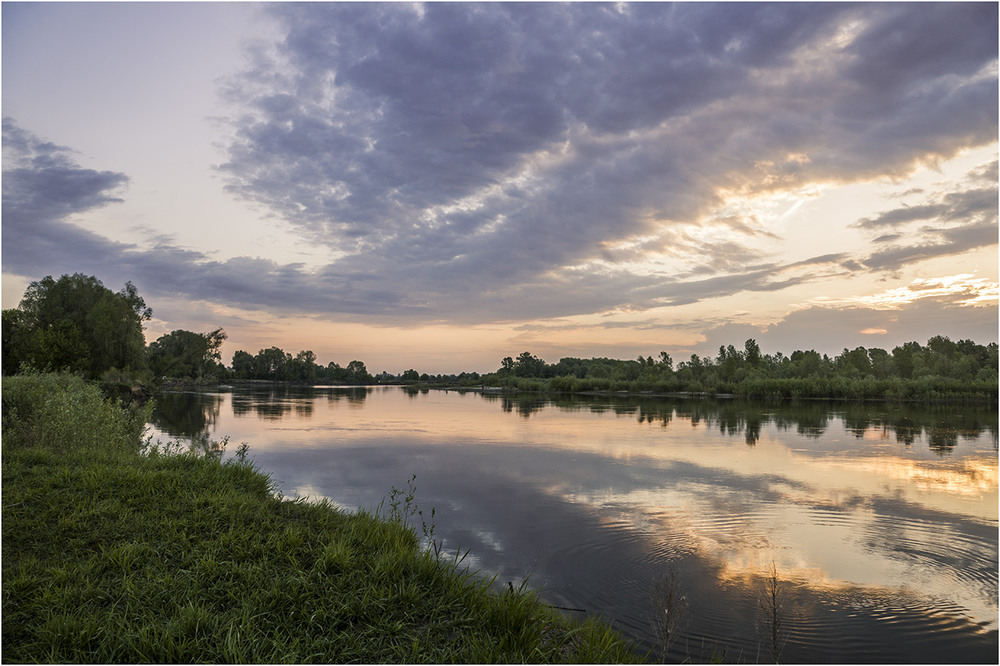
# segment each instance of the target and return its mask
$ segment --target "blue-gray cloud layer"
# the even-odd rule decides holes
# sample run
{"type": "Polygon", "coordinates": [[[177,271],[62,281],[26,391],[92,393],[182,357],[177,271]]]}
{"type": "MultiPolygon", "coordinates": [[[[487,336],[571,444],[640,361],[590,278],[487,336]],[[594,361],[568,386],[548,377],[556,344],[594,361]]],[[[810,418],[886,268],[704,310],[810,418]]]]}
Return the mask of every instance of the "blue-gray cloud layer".
{"type": "Polygon", "coordinates": [[[915,205],[904,205],[858,221],[853,226],[880,234],[872,242],[878,249],[859,261],[865,268],[881,271],[897,270],[909,263],[941,256],[948,256],[995,244],[998,240],[998,207],[997,160],[967,174],[965,180],[957,185],[960,189],[948,191],[922,192],[923,200],[915,205]]]}
{"type": "Polygon", "coordinates": [[[318,272],[253,257],[224,261],[163,244],[149,252],[117,244],[68,224],[70,214],[112,203],[126,176],[82,169],[63,152],[11,125],[4,128],[4,268],[29,277],[109,265],[148,290],[256,307],[321,313],[333,317],[381,315],[423,321],[483,322],[681,304],[747,290],[769,291],[835,274],[897,269],[906,263],[996,242],[995,181],[927,200],[909,211],[890,211],[857,224],[879,236],[863,256],[832,255],[784,265],[756,254],[748,240],[770,233],[734,216],[726,240],[706,241],[684,233],[720,204],[724,192],[781,189],[819,180],[850,182],[879,175],[903,175],[917,164],[997,140],[997,6],[989,3],[826,4],[471,4],[281,3],[267,9],[286,36],[254,51],[251,66],[226,81],[224,92],[234,107],[227,161],[220,167],[231,192],[266,207],[336,258],[318,272]],[[677,247],[706,261],[683,275],[639,273],[613,261],[623,253],[614,244],[633,239],[628,260],[677,247]],[[918,221],[927,228],[915,241],[905,240],[901,224],[918,221]],[[59,169],[44,162],[53,153],[63,161],[59,169]],[[21,157],[8,161],[7,144],[21,157]]]}
{"type": "Polygon", "coordinates": [[[71,264],[80,256],[102,260],[116,251],[110,242],[64,222],[73,215],[122,201],[117,194],[128,184],[128,177],[121,173],[83,168],[76,162],[70,149],[40,139],[33,134],[19,127],[13,119],[4,117],[3,121],[2,254],[4,269],[31,275],[30,268],[37,266],[71,264]]]}
{"type": "MultiPolygon", "coordinates": [[[[231,84],[231,94],[248,112],[239,118],[225,171],[232,191],[265,205],[319,243],[349,254],[329,267],[329,275],[368,275],[381,284],[393,284],[432,313],[447,313],[449,302],[486,296],[503,317],[517,317],[503,294],[515,295],[526,316],[681,303],[745,288],[775,289],[808,277],[780,278],[774,265],[759,265],[685,285],[672,276],[638,276],[624,271],[594,276],[571,268],[601,257],[604,244],[661,233],[675,222],[694,222],[718,203],[721,189],[788,187],[814,178],[850,181],[878,174],[901,174],[928,157],[946,156],[996,139],[996,7],[991,5],[703,4],[578,5],[433,3],[425,6],[350,4],[277,6],[271,11],[288,30],[284,41],[231,84]]],[[[888,268],[906,260],[874,255],[849,267],[888,268]]]]}

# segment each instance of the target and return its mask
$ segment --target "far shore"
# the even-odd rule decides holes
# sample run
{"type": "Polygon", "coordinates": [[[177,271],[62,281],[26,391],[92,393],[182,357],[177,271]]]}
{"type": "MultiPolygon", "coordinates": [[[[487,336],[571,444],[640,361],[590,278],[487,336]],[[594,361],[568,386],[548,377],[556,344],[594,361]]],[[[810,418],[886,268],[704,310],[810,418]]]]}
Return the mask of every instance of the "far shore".
{"type": "Polygon", "coordinates": [[[450,383],[419,381],[396,381],[385,383],[350,384],[338,383],[322,383],[280,380],[246,379],[232,379],[224,381],[209,379],[166,378],[159,383],[158,390],[167,390],[183,388],[206,388],[211,387],[223,389],[236,387],[279,386],[338,388],[346,389],[372,387],[396,387],[423,390],[436,390],[477,393],[492,395],[545,395],[638,398],[735,400],[740,399],[778,401],[898,402],[905,403],[996,403],[992,396],[961,397],[907,398],[868,396],[790,395],[750,395],[734,393],[716,393],[700,391],[612,390],[563,390],[548,388],[546,380],[531,380],[534,385],[530,387],[485,385],[457,385],[450,383]]]}

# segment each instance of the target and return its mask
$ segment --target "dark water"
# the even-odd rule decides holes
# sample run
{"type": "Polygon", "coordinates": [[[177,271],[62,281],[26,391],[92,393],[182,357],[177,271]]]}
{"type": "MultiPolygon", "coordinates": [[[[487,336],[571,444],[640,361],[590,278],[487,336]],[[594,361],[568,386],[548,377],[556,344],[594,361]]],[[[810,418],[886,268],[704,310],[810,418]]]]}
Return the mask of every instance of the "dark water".
{"type": "Polygon", "coordinates": [[[651,599],[657,582],[670,573],[677,602],[667,660],[773,662],[773,642],[764,591],[773,564],[781,603],[778,646],[782,663],[997,663],[998,525],[997,411],[993,408],[809,402],[800,404],[627,398],[511,399],[497,395],[383,388],[272,388],[169,393],[159,396],[153,436],[162,440],[230,436],[230,450],[245,441],[256,464],[274,477],[284,494],[327,498],[343,508],[373,507],[416,474],[416,502],[427,517],[434,506],[434,532],[448,551],[471,549],[466,562],[504,584],[527,581],[547,603],[601,616],[635,640],[638,649],[658,660],[663,641],[653,626],[664,610],[651,599]]]}

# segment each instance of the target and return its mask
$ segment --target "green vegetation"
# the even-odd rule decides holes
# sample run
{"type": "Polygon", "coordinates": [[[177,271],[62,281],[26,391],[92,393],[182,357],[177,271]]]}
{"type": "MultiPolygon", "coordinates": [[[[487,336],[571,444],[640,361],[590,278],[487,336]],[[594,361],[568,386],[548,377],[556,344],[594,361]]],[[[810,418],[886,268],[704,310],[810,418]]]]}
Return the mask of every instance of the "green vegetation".
{"type": "Polygon", "coordinates": [[[369,373],[364,363],[354,359],[345,368],[332,361],[326,366],[321,366],[316,363],[316,356],[312,351],[304,350],[293,356],[277,347],[260,350],[255,357],[242,350],[235,352],[232,362],[232,379],[247,380],[290,381],[308,383],[370,384],[375,382],[375,378],[369,373]]]}
{"type": "Polygon", "coordinates": [[[721,346],[717,358],[693,356],[675,369],[671,357],[663,351],[655,361],[651,356],[630,362],[605,358],[565,358],[551,365],[526,351],[516,359],[505,357],[499,370],[481,378],[482,384],[522,391],[545,391],[570,393],[610,391],[727,394],[753,398],[813,398],[915,400],[976,400],[996,402],[998,395],[998,344],[980,345],[968,340],[955,341],[936,335],[923,346],[911,341],[889,351],[859,347],[832,358],[814,351],[797,351],[788,356],[762,354],[755,340],[747,340],[743,350],[721,346]]]}
{"type": "Polygon", "coordinates": [[[41,370],[68,370],[96,379],[110,369],[139,372],[145,370],[147,365],[142,323],[153,315],[130,282],[117,294],[107,288],[96,277],[75,274],[64,275],[56,281],[50,276],[30,284],[18,308],[3,311],[3,374],[15,374],[23,367],[31,367],[41,370]]]}
{"type": "Polygon", "coordinates": [[[228,335],[220,328],[208,333],[201,334],[183,330],[176,330],[159,338],[148,346],[149,366],[154,375],[160,377],[178,377],[199,379],[225,376],[226,370],[219,362],[221,357],[220,348],[228,335]]]}
{"type": "Polygon", "coordinates": [[[459,564],[422,547],[417,532],[406,524],[412,493],[401,510],[398,492],[391,497],[395,522],[375,511],[346,514],[324,503],[287,502],[275,495],[272,482],[245,459],[245,447],[224,462],[220,446],[198,453],[166,453],[157,445],[143,447],[141,436],[150,408],[134,409],[103,398],[94,386],[73,375],[31,374],[3,379],[2,646],[5,662],[257,662],[619,662],[636,660],[621,639],[599,623],[572,624],[541,604],[533,593],[515,589],[499,595],[459,564]]]}
{"type": "Polygon", "coordinates": [[[221,363],[220,347],[228,335],[220,328],[205,334],[176,329],[145,347],[141,324],[152,315],[130,282],[117,294],[104,287],[98,279],[77,274],[54,280],[51,275],[31,284],[17,310],[3,310],[3,374],[16,374],[22,368],[76,372],[93,379],[103,379],[106,395],[135,396],[136,386],[169,378],[208,383],[243,380],[330,384],[402,383],[422,386],[499,387],[512,391],[539,391],[565,393],[622,391],[664,393],[728,394],[751,398],[886,399],[900,401],[998,401],[998,345],[934,336],[924,346],[911,341],[889,350],[858,347],[831,358],[814,350],[764,354],[754,339],[746,340],[742,349],[722,345],[716,358],[693,355],[676,366],[667,352],[634,360],[564,358],[552,365],[526,351],[515,358],[505,357],[497,371],[481,376],[476,372],[432,376],[409,369],[397,375],[384,372],[372,376],[363,361],[353,360],[344,368],[335,362],[320,366],[314,352],[305,349],[293,355],[275,346],[259,350],[255,356],[243,350],[235,351],[230,368],[221,363]]]}

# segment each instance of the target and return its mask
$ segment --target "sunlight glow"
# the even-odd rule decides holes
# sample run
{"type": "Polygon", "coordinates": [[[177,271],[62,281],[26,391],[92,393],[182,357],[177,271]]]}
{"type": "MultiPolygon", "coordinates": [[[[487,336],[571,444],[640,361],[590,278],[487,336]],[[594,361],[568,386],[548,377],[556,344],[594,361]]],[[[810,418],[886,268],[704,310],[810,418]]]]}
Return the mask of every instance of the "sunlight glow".
{"type": "Polygon", "coordinates": [[[986,305],[995,304],[1000,294],[998,283],[984,278],[976,278],[971,274],[960,274],[936,278],[916,279],[906,286],[891,289],[875,294],[837,299],[819,297],[813,300],[814,304],[831,305],[849,305],[864,306],[882,310],[892,310],[921,299],[960,295],[967,296],[958,303],[967,306],[986,305]]]}

